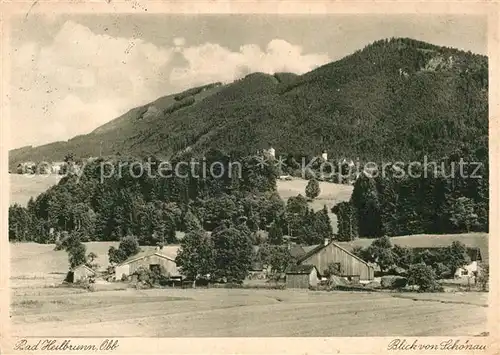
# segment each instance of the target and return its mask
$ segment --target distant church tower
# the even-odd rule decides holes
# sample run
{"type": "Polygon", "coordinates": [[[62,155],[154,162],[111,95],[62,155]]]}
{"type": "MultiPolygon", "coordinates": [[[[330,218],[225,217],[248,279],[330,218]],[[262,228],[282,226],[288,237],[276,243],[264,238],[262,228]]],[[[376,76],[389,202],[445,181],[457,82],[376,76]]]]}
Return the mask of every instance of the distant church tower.
{"type": "Polygon", "coordinates": [[[268,148],[270,149],[264,150],[264,152],[265,154],[273,158],[275,158],[275,149],[272,147],[268,148]]]}
{"type": "Polygon", "coordinates": [[[269,153],[274,159],[275,155],[275,149],[272,147],[270,147],[269,152],[269,153]]]}

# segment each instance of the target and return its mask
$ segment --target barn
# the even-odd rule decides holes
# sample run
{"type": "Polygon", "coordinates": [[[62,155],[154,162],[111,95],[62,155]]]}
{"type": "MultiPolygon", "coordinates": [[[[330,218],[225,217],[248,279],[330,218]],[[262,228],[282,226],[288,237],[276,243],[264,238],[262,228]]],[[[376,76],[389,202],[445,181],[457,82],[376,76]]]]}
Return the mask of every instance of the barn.
{"type": "Polygon", "coordinates": [[[317,269],[314,265],[294,265],[287,269],[286,274],[286,288],[298,288],[307,289],[311,286],[315,287],[319,283],[320,277],[319,273],[317,269]]]}
{"type": "Polygon", "coordinates": [[[314,265],[322,276],[324,275],[330,264],[337,264],[341,272],[341,276],[362,280],[362,281],[373,280],[374,276],[374,268],[368,263],[337,244],[326,240],[324,244],[315,247],[308,251],[298,259],[297,264],[300,265],[314,265]]]}
{"type": "Polygon", "coordinates": [[[178,278],[181,276],[174,259],[171,257],[163,254],[160,249],[153,252],[143,252],[129,258],[115,267],[115,276],[117,280],[121,279],[124,275],[127,277],[133,274],[138,269],[142,266],[151,270],[159,269],[163,268],[168,276],[178,278]]]}

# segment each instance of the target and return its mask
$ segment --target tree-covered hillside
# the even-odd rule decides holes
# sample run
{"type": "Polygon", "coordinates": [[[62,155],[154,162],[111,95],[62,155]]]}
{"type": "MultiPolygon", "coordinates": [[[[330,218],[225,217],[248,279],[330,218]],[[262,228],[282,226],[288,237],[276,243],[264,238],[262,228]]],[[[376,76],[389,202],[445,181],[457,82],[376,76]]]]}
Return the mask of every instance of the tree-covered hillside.
{"type": "Polygon", "coordinates": [[[273,244],[282,244],[284,234],[292,235],[297,242],[313,245],[334,236],[326,208],[316,212],[309,208],[306,199],[300,195],[289,199],[286,205],[276,191],[277,170],[274,165],[260,166],[257,158],[224,153],[220,151],[209,151],[202,161],[196,161],[188,154],[169,162],[150,157],[144,161],[122,156],[106,159],[99,159],[86,165],[80,174],[70,173],[57,184],[35,198],[31,198],[26,208],[16,204],[9,207],[9,240],[54,243],[65,233],[77,234],[80,241],[116,241],[128,236],[136,236],[141,245],[150,245],[179,243],[176,232],[203,230],[212,232],[223,225],[240,229],[253,245],[264,243],[261,231],[269,231],[269,241],[273,244]],[[242,168],[231,164],[238,161],[242,168]]]}
{"type": "Polygon", "coordinates": [[[124,155],[138,156],[155,155],[168,158],[188,148],[196,156],[215,148],[252,154],[257,150],[272,145],[279,154],[315,155],[325,150],[338,157],[359,158],[363,160],[410,160],[426,155],[432,158],[440,158],[463,146],[474,149],[480,144],[487,145],[488,129],[488,63],[486,57],[413,40],[400,38],[378,41],[351,55],[300,76],[287,73],[269,74],[255,73],[227,85],[216,83],[161,98],[147,105],[134,109],[90,133],[70,140],[34,148],[27,147],[10,151],[10,169],[23,161],[62,160],[69,151],[79,158],[120,153],[124,155]]]}
{"type": "Polygon", "coordinates": [[[363,174],[356,180],[351,200],[337,204],[333,209],[338,219],[338,239],[348,241],[358,238],[375,238],[383,236],[393,236],[417,234],[434,234],[459,233],[475,231],[488,232],[489,228],[489,164],[487,147],[483,146],[473,151],[464,148],[437,162],[426,163],[422,160],[420,165],[410,168],[410,164],[389,166],[383,174],[380,169],[372,176],[363,174]]]}

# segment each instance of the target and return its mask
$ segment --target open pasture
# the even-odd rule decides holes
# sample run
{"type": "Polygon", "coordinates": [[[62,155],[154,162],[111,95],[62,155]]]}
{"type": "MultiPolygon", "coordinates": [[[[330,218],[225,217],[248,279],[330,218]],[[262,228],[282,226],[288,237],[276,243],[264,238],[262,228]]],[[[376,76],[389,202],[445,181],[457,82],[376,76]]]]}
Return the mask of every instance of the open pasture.
{"type": "MultiPolygon", "coordinates": [[[[316,292],[304,290],[272,290],[203,288],[191,289],[161,289],[141,290],[129,289],[91,292],[81,289],[59,287],[68,268],[67,254],[62,251],[53,251],[54,245],[41,245],[32,243],[10,244],[11,257],[11,320],[13,335],[50,336],[98,336],[102,334],[109,336],[158,336],[162,337],[205,336],[315,336],[476,335],[486,331],[487,293],[404,294],[357,292],[316,292]]],[[[86,243],[88,250],[96,253],[98,262],[106,265],[108,247],[117,243],[94,242],[86,243]]],[[[113,283],[108,286],[126,287],[121,283],[113,283]]]]}
{"type": "Polygon", "coordinates": [[[387,293],[316,292],[295,290],[254,290],[232,289],[165,289],[88,292],[71,289],[40,288],[36,295],[23,294],[21,288],[13,290],[11,318],[14,335],[48,336],[98,336],[102,334],[113,336],[181,337],[186,336],[209,337],[253,336],[261,337],[296,336],[404,336],[477,335],[486,331],[487,295],[475,293],[440,295],[410,295],[402,297],[387,293]]]}
{"type": "Polygon", "coordinates": [[[9,174],[9,183],[10,199],[9,204],[11,205],[17,203],[25,207],[31,197],[35,198],[52,186],[57,184],[63,176],[61,175],[52,174],[44,175],[31,175],[9,174]]]}
{"type": "MultiPolygon", "coordinates": [[[[352,194],[353,186],[320,181],[319,183],[320,189],[320,195],[308,204],[315,211],[322,209],[326,204],[334,233],[337,232],[337,216],[331,212],[331,208],[338,203],[349,200],[352,194]]],[[[305,196],[305,189],[309,180],[294,178],[291,180],[277,180],[277,190],[282,199],[286,201],[291,197],[296,196],[299,194],[305,196]]]]}

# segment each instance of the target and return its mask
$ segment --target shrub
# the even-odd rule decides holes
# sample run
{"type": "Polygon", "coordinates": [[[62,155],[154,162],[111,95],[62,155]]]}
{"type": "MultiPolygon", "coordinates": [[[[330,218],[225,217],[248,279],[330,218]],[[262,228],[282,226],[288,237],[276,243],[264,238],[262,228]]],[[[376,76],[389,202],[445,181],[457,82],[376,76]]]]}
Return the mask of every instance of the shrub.
{"type": "Polygon", "coordinates": [[[381,287],[387,289],[400,289],[405,287],[408,283],[408,279],[404,277],[400,276],[395,276],[392,275],[388,276],[383,276],[381,279],[381,287]]]}
{"type": "Polygon", "coordinates": [[[328,269],[324,270],[324,276],[328,278],[333,275],[339,276],[342,275],[342,268],[340,263],[332,263],[334,262],[327,264],[327,268],[328,269]]]}
{"type": "Polygon", "coordinates": [[[438,279],[448,278],[452,276],[453,274],[452,269],[448,266],[443,263],[439,262],[434,265],[435,274],[438,279]]]}
{"type": "Polygon", "coordinates": [[[64,248],[63,244],[61,240],[56,240],[55,242],[55,246],[54,250],[56,251],[63,250],[64,248]]]}
{"type": "Polygon", "coordinates": [[[478,274],[477,278],[477,282],[479,286],[482,291],[488,291],[489,277],[489,266],[490,265],[481,263],[479,266],[478,274]]]}
{"type": "Polygon", "coordinates": [[[137,278],[138,282],[146,285],[151,286],[153,285],[153,277],[152,273],[148,268],[141,266],[132,274],[137,275],[137,278]]]}
{"type": "Polygon", "coordinates": [[[305,192],[307,198],[312,199],[316,198],[320,193],[320,189],[318,181],[314,179],[310,179],[306,187],[305,192]]]}
{"type": "Polygon", "coordinates": [[[114,264],[118,264],[124,261],[131,256],[135,255],[140,252],[139,244],[136,237],[132,236],[125,236],[120,242],[118,249],[113,246],[110,247],[108,251],[108,255],[110,263],[114,264]]]}
{"type": "Polygon", "coordinates": [[[409,284],[418,286],[420,292],[433,291],[439,290],[439,287],[436,281],[436,276],[434,271],[431,266],[421,263],[412,265],[411,265],[408,271],[408,278],[409,284]]]}

